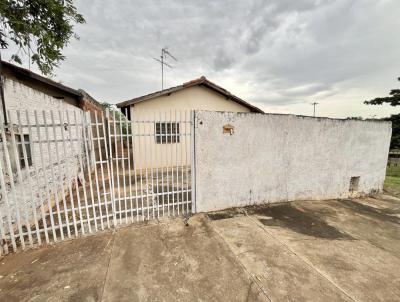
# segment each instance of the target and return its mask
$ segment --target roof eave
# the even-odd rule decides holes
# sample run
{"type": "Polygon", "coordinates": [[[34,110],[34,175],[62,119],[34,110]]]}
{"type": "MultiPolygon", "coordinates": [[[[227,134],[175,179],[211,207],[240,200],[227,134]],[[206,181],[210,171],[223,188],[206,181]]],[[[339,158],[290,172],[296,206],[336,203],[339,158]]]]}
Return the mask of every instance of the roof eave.
{"type": "Polygon", "coordinates": [[[226,98],[238,103],[248,108],[253,112],[264,113],[262,110],[250,104],[236,96],[219,86],[209,81],[204,77],[185,83],[182,85],[170,88],[163,91],[156,92],[154,93],[126,101],[117,104],[115,105],[119,108],[128,106],[161,96],[168,95],[177,91],[187,88],[195,86],[204,86],[216,92],[225,96],[226,98]]]}
{"type": "Polygon", "coordinates": [[[81,93],[79,91],[56,82],[45,77],[39,75],[29,70],[15,65],[8,62],[2,61],[2,64],[10,70],[17,76],[34,80],[41,83],[48,85],[63,92],[79,98],[81,97],[81,93]]]}

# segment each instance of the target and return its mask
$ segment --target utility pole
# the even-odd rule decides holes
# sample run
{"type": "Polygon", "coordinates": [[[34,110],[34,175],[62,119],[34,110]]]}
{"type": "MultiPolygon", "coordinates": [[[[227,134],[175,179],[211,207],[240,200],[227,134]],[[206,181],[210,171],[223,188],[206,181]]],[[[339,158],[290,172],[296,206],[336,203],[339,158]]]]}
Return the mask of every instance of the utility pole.
{"type": "Polygon", "coordinates": [[[169,57],[176,61],[178,61],[167,49],[165,46],[163,49],[162,47],[160,59],[154,58],[153,59],[160,63],[161,63],[161,91],[163,90],[164,84],[164,65],[170,68],[174,68],[172,66],[165,62],[165,60],[169,57]]]}
{"type": "Polygon", "coordinates": [[[314,102],[310,104],[313,105],[313,115],[315,118],[316,106],[317,105],[320,103],[314,102]]]}

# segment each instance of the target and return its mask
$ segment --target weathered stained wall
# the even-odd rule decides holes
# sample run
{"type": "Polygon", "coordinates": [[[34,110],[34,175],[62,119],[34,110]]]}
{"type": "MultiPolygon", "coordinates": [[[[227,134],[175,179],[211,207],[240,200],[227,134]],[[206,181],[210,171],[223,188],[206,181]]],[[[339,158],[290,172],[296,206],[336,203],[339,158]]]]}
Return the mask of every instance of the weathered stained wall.
{"type": "Polygon", "coordinates": [[[272,202],[313,199],[345,198],[349,196],[350,177],[360,176],[358,193],[369,193],[382,190],[391,134],[391,126],[390,122],[342,120],[306,117],[290,115],[196,111],[195,116],[196,197],[197,211],[209,211],[231,207],[272,202]],[[234,126],[234,134],[223,133],[223,127],[226,123],[234,126]]]}

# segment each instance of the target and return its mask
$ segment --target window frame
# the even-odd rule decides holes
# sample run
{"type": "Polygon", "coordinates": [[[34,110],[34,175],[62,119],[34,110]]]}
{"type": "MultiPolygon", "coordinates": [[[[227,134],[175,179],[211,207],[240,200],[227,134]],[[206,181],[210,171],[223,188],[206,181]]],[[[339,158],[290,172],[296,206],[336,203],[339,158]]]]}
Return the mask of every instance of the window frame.
{"type": "Polygon", "coordinates": [[[23,144],[25,145],[25,149],[27,158],[28,167],[32,166],[33,164],[32,152],[30,136],[29,134],[21,134],[17,133],[19,134],[15,134],[15,139],[17,147],[17,152],[18,158],[20,166],[21,169],[27,168],[25,161],[23,150],[23,144]],[[22,139],[22,135],[23,137],[23,142],[22,139]]]}
{"type": "Polygon", "coordinates": [[[180,123],[178,122],[164,122],[160,121],[154,123],[154,127],[155,143],[158,144],[171,144],[180,143],[180,123]]]}

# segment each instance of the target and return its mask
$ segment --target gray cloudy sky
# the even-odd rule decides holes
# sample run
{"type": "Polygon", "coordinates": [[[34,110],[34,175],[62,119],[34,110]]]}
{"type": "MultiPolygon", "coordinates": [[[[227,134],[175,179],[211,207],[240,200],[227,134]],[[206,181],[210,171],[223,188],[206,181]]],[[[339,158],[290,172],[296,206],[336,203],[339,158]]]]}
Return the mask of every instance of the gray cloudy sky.
{"type": "Polygon", "coordinates": [[[363,104],[363,100],[388,94],[389,90],[400,86],[396,79],[400,74],[400,0],[301,0],[195,1],[143,1],[121,0],[116,1],[82,0],[75,2],[80,12],[85,16],[87,23],[76,27],[81,40],[72,42],[65,51],[67,59],[56,72],[57,79],[75,88],[83,88],[99,100],[114,103],[155,91],[160,89],[160,66],[151,58],[159,56],[162,47],[167,46],[179,61],[170,63],[176,67],[166,71],[165,79],[166,86],[173,86],[204,75],[212,81],[268,112],[276,112],[312,115],[311,101],[320,102],[316,110],[319,115],[335,117],[360,116],[383,116],[400,111],[390,106],[368,106],[363,104]]]}

